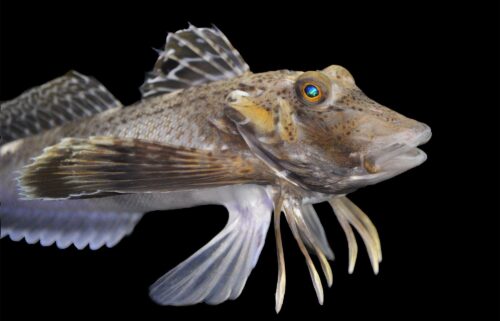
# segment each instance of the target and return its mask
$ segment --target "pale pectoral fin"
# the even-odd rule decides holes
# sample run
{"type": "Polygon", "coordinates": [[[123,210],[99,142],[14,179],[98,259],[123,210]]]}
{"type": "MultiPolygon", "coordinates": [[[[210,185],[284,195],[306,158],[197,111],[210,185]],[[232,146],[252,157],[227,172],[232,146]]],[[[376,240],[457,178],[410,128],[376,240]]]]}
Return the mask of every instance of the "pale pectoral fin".
{"type": "Polygon", "coordinates": [[[262,249],[270,222],[270,213],[272,209],[272,202],[261,192],[263,196],[253,199],[253,194],[249,191],[247,201],[240,203],[228,204],[229,218],[228,222],[224,229],[207,244],[186,260],[157,280],[150,288],[150,296],[157,303],[163,305],[189,305],[204,302],[210,304],[218,304],[229,299],[236,299],[240,294],[252,269],[255,265],[262,249]]]}
{"type": "Polygon", "coordinates": [[[110,137],[91,137],[87,139],[66,138],[56,145],[49,147],[29,165],[24,168],[19,180],[22,192],[28,198],[57,199],[99,197],[122,193],[163,192],[248,183],[264,183],[266,173],[256,158],[231,151],[207,151],[168,145],[137,139],[126,139],[110,137]]]}

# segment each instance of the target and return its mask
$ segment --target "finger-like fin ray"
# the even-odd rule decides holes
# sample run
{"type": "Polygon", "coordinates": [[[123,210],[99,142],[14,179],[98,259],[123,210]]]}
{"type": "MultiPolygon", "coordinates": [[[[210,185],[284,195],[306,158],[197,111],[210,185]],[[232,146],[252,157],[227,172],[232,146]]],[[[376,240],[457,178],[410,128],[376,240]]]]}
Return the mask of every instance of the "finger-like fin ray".
{"type": "MultiPolygon", "coordinates": [[[[363,212],[346,197],[344,196],[332,198],[329,202],[338,218],[341,217],[340,220],[342,221],[341,226],[345,225],[344,221],[348,221],[357,231],[360,235],[366,247],[374,273],[378,275],[379,269],[379,264],[382,259],[380,240],[377,232],[373,224],[369,219],[367,215],[363,212]]],[[[350,262],[354,262],[357,250],[357,245],[355,245],[355,240],[348,229],[347,235],[349,243],[351,247],[350,254],[350,262]]],[[[350,263],[349,270],[350,272],[354,267],[354,263],[350,263]]]]}

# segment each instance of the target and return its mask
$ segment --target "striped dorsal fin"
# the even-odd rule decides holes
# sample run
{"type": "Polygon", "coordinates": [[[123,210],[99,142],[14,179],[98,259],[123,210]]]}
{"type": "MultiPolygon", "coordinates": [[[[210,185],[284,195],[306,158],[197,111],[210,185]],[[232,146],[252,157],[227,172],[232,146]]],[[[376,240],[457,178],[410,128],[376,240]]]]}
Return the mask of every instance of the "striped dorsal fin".
{"type": "Polygon", "coordinates": [[[48,129],[62,125],[78,119],[99,113],[108,109],[122,106],[120,102],[101,84],[95,78],[86,76],[75,71],[71,71],[66,74],[42,85],[28,90],[12,100],[0,103],[0,128],[1,144],[25,137],[37,134],[48,129]]]}
{"type": "Polygon", "coordinates": [[[233,78],[241,75],[249,71],[249,67],[222,32],[216,28],[196,28],[190,24],[189,28],[168,34],[164,50],[160,54],[153,70],[147,74],[145,82],[140,88],[143,98],[166,93],[214,81],[233,78]]]}

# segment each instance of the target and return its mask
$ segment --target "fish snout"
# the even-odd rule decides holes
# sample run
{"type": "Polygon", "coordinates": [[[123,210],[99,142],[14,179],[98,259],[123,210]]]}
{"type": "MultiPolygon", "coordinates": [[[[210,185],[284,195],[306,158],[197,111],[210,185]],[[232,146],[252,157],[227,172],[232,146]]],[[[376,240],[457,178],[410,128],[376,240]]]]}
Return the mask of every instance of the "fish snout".
{"type": "Polygon", "coordinates": [[[367,153],[363,160],[363,166],[368,173],[373,174],[385,171],[389,172],[394,171],[401,172],[417,166],[421,164],[427,159],[427,154],[417,147],[429,141],[432,135],[430,127],[423,123],[411,120],[411,125],[395,133],[375,139],[373,143],[374,148],[367,153]]]}

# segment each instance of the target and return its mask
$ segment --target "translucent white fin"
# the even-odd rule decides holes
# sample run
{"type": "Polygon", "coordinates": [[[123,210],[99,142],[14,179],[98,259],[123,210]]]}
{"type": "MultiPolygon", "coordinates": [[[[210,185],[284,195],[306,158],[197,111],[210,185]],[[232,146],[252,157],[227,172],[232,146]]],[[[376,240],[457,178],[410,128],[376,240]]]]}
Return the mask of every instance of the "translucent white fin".
{"type": "Polygon", "coordinates": [[[221,31],[216,28],[196,28],[190,24],[189,28],[168,34],[164,50],[160,55],[152,71],[147,74],[145,82],[140,89],[143,97],[147,97],[167,93],[213,81],[234,78],[250,70],[248,66],[221,31]]]}
{"type": "Polygon", "coordinates": [[[157,280],[150,288],[150,296],[157,303],[163,305],[189,305],[204,302],[210,304],[218,304],[229,299],[236,299],[241,293],[249,275],[256,263],[262,249],[270,222],[272,203],[267,197],[256,197],[256,194],[248,193],[247,199],[241,199],[229,204],[225,204],[229,213],[228,223],[220,233],[207,244],[186,260],[157,280]]]}
{"type": "MultiPolygon", "coordinates": [[[[311,237],[313,237],[315,242],[324,254],[329,260],[334,260],[334,254],[327,240],[325,231],[319,218],[312,204],[307,204],[302,206],[302,216],[306,225],[310,232],[311,237]]],[[[306,239],[306,244],[310,251],[314,252],[314,248],[310,242],[306,239]]]]}
{"type": "Polygon", "coordinates": [[[91,249],[97,249],[105,245],[109,247],[116,245],[124,236],[129,235],[142,216],[141,213],[100,212],[71,209],[64,210],[63,203],[60,209],[49,211],[43,208],[29,207],[6,208],[5,206],[0,207],[0,237],[9,236],[13,241],[18,241],[24,238],[28,244],[39,243],[44,246],[49,246],[55,243],[59,248],[63,249],[73,245],[80,250],[87,246],[91,249]]]}
{"type": "Polygon", "coordinates": [[[0,135],[3,144],[16,139],[39,133],[50,128],[62,125],[80,118],[90,116],[108,109],[122,106],[120,102],[101,84],[95,78],[86,76],[75,71],[70,71],[65,75],[48,82],[40,86],[30,89],[14,99],[0,104],[0,135]]]}

